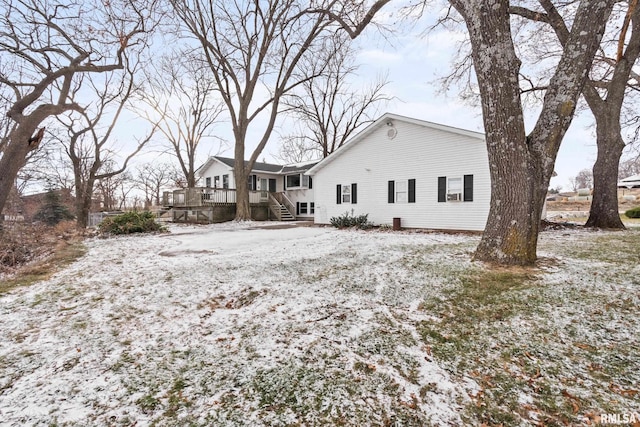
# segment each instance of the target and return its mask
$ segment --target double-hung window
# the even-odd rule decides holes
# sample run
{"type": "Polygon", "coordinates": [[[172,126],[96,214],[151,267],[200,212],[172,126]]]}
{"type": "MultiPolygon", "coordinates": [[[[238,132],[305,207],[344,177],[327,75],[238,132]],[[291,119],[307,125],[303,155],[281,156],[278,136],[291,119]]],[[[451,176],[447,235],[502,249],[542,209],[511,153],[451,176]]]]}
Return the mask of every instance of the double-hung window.
{"type": "Polygon", "coordinates": [[[452,201],[462,201],[462,179],[458,177],[449,177],[447,185],[447,201],[451,202],[452,201]]]}
{"type": "Polygon", "coordinates": [[[473,202],[473,175],[469,174],[469,175],[457,176],[453,176],[445,177],[447,176],[438,177],[438,202],[473,202]]]}
{"type": "Polygon", "coordinates": [[[353,183],[351,184],[342,185],[338,184],[336,187],[336,204],[357,204],[357,183],[353,183]]]}
{"type": "Polygon", "coordinates": [[[408,180],[404,180],[388,181],[388,203],[416,203],[416,179],[410,179],[408,180]]]}

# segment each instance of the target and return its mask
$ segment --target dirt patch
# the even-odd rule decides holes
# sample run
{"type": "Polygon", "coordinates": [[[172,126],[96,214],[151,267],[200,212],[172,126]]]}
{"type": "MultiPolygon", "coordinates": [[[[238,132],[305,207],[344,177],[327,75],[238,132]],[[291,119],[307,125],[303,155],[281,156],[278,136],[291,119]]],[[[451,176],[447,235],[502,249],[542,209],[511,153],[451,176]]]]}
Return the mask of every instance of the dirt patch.
{"type": "Polygon", "coordinates": [[[36,281],[45,279],[84,254],[85,250],[82,244],[83,236],[76,228],[74,221],[60,223],[52,227],[39,224],[5,223],[3,234],[0,240],[0,294],[18,286],[27,285],[36,281]]]}

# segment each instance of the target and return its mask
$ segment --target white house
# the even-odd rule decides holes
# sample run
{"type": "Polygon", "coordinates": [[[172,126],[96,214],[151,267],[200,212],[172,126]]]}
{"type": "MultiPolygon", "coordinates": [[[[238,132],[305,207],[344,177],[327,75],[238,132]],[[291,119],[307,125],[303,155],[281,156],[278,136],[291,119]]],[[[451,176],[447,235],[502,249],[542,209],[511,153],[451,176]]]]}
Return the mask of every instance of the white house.
{"type": "MultiPolygon", "coordinates": [[[[314,214],[314,200],[313,179],[305,174],[318,160],[299,164],[289,165],[282,165],[260,162],[255,162],[247,183],[250,191],[277,194],[279,199],[285,198],[280,202],[289,207],[291,215],[299,219],[312,219],[314,214]]],[[[220,156],[212,156],[198,169],[197,174],[205,188],[218,189],[227,189],[232,190],[236,188],[234,169],[234,159],[220,156]]]]}
{"type": "Polygon", "coordinates": [[[638,175],[633,175],[623,179],[618,182],[617,186],[620,188],[628,188],[628,189],[640,187],[640,174],[638,175]]]}
{"type": "Polygon", "coordinates": [[[314,166],[306,173],[313,178],[315,190],[315,224],[329,224],[331,218],[349,212],[355,215],[368,214],[370,221],[377,225],[392,224],[394,218],[400,218],[402,227],[417,228],[482,231],[485,227],[490,205],[490,176],[484,134],[387,113],[370,125],[335,152],[314,166]]]}

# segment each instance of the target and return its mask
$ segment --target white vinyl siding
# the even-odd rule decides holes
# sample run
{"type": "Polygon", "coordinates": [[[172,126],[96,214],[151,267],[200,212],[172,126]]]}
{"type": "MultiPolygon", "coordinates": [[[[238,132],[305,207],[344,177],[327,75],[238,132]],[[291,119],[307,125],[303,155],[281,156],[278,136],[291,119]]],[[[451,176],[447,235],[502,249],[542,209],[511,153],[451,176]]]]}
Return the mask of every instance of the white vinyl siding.
{"type": "Polygon", "coordinates": [[[419,124],[414,122],[394,119],[394,127],[397,131],[395,138],[389,140],[384,120],[361,137],[357,136],[349,143],[331,156],[335,156],[325,167],[321,164],[312,171],[314,181],[315,201],[315,223],[328,224],[331,217],[339,216],[345,212],[345,206],[336,203],[336,186],[354,182],[358,182],[358,204],[348,206],[354,210],[354,215],[369,214],[369,218],[375,225],[392,224],[393,218],[401,218],[403,227],[416,228],[482,231],[485,226],[490,204],[490,181],[486,146],[482,137],[419,124]],[[473,201],[457,203],[438,203],[438,177],[458,178],[459,189],[464,200],[465,176],[473,176],[473,201]],[[394,182],[394,203],[388,200],[390,182],[394,182]],[[414,201],[409,203],[408,181],[412,181],[414,201]],[[405,202],[395,204],[395,200],[406,200],[405,202]]]}

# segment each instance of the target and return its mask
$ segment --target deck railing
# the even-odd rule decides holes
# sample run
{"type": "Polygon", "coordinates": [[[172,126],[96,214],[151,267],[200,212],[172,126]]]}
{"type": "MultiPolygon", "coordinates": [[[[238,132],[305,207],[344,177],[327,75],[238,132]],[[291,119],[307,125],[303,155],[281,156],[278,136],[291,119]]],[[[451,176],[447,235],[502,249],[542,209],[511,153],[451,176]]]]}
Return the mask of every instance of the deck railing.
{"type": "MultiPolygon", "coordinates": [[[[163,193],[163,206],[172,207],[190,207],[211,206],[232,204],[236,203],[236,189],[226,189],[203,187],[190,188],[181,189],[163,193]]],[[[268,191],[249,191],[249,203],[255,204],[268,203],[268,191]]]]}

